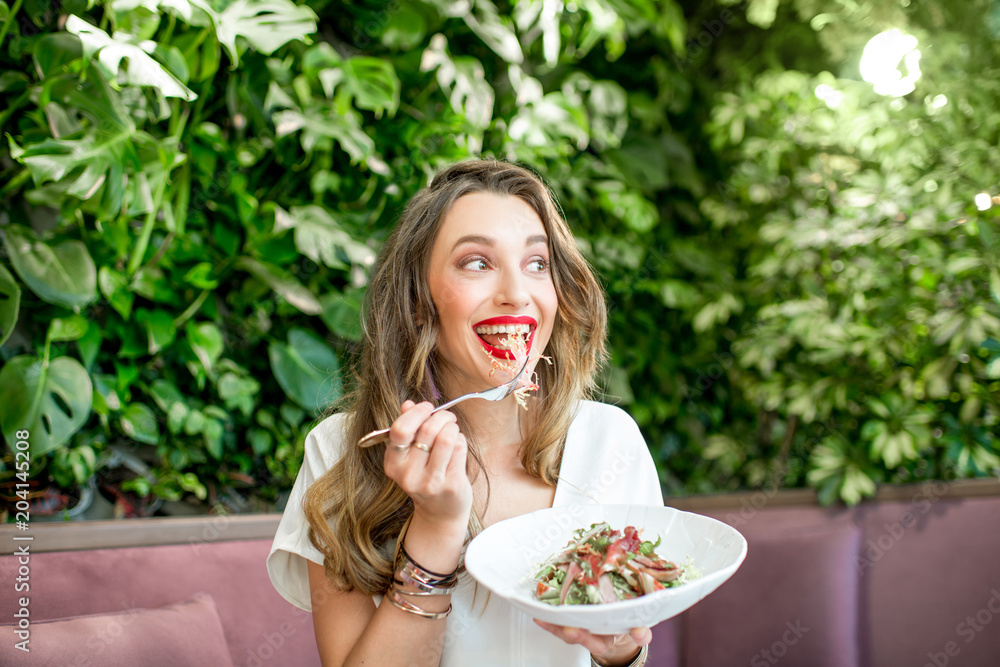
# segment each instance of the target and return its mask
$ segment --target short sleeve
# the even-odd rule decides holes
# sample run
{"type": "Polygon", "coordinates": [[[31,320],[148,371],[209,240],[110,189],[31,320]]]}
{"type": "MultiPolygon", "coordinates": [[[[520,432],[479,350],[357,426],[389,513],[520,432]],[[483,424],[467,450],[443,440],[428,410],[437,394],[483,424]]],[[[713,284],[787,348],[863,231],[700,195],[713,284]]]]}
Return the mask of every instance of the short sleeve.
{"type": "Polygon", "coordinates": [[[589,401],[582,401],[578,412],[571,425],[568,433],[557,493],[556,503],[561,505],[581,503],[663,505],[663,497],[655,464],[637,424],[626,412],[615,406],[589,401]]]}
{"type": "Polygon", "coordinates": [[[307,611],[311,611],[311,598],[308,577],[307,560],[322,565],[325,557],[310,541],[308,535],[308,523],[304,513],[303,502],[307,489],[337,462],[342,454],[345,414],[336,414],[327,418],[311,430],[305,439],[304,458],[281,519],[266,563],[269,576],[274,587],[284,598],[296,606],[307,611]]]}

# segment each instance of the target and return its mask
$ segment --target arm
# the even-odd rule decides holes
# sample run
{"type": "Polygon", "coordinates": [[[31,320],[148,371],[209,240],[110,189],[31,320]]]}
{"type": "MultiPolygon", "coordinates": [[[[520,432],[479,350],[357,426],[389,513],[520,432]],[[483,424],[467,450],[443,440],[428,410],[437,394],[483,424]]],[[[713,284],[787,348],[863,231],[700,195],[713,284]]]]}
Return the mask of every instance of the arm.
{"type": "MultiPolygon", "coordinates": [[[[458,430],[453,413],[445,411],[430,415],[432,407],[429,403],[415,405],[408,400],[403,406],[403,413],[392,426],[384,460],[384,471],[414,500],[414,513],[403,544],[413,560],[429,571],[447,573],[457,568],[465,539],[472,499],[471,485],[466,474],[466,440],[458,430]],[[399,449],[414,441],[429,444],[429,453],[414,447],[399,449]]],[[[431,620],[403,610],[385,598],[377,608],[370,596],[360,592],[340,593],[328,580],[322,566],[310,561],[308,569],[317,643],[324,666],[347,666],[367,664],[438,667],[445,642],[446,619],[431,620]]],[[[429,612],[444,612],[450,605],[450,594],[422,597],[408,597],[408,601],[429,612]]],[[[396,585],[397,591],[413,591],[413,587],[396,585]]]]}

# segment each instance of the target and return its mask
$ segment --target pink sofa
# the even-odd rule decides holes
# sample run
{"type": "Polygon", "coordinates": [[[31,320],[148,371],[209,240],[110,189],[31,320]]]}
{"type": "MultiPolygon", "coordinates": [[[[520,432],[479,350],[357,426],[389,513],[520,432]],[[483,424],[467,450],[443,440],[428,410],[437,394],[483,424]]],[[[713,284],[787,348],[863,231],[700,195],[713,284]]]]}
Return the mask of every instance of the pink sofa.
{"type": "Polygon", "coordinates": [[[161,667],[220,667],[307,666],[320,664],[313,634],[311,615],[287,603],[272,587],[264,565],[279,515],[227,517],[165,518],[32,525],[28,531],[13,531],[13,525],[0,528],[3,544],[30,545],[29,592],[12,594],[20,566],[15,555],[0,556],[0,585],[6,590],[0,598],[0,623],[10,623],[20,609],[18,596],[29,597],[31,654],[12,648],[18,638],[5,629],[0,647],[0,665],[43,665],[161,667]],[[64,619],[92,614],[86,627],[74,627],[70,621],[53,622],[44,619],[64,619]],[[14,536],[33,535],[32,542],[12,542],[14,536]]]}
{"type": "MultiPolygon", "coordinates": [[[[789,491],[669,500],[669,505],[715,517],[736,526],[749,540],[749,555],[732,580],[690,611],[655,628],[650,667],[804,666],[917,667],[995,667],[1000,661],[1000,488],[996,480],[885,489],[877,500],[854,508],[820,509],[808,491],[789,491]]],[[[272,588],[263,565],[278,515],[33,524],[27,532],[0,526],[6,554],[0,557],[0,624],[6,624],[0,646],[0,665],[189,665],[257,667],[284,665],[306,667],[319,665],[310,616],[287,603],[272,588]],[[14,649],[20,609],[28,609],[31,654],[14,649]],[[29,544],[28,574],[11,551],[29,544]],[[19,578],[26,578],[31,591],[15,593],[19,578]],[[32,536],[32,541],[14,541],[14,537],[32,536]]]]}

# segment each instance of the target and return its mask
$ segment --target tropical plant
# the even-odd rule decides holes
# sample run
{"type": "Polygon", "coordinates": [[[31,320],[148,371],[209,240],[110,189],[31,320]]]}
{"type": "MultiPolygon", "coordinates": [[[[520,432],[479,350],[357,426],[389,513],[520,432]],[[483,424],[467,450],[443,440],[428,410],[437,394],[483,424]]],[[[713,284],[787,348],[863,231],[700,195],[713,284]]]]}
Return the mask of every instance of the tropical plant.
{"type": "MultiPolygon", "coordinates": [[[[418,0],[352,3],[279,0],[77,0],[55,4],[0,0],[0,203],[0,360],[0,432],[31,431],[33,488],[80,485],[127,450],[153,467],[124,485],[133,494],[207,500],[251,496],[258,507],[280,502],[296,473],[307,429],[348,382],[368,268],[404,203],[439,165],[481,153],[520,160],[545,175],[609,292],[613,359],[603,381],[606,398],[630,410],[644,430],[668,493],[711,491],[766,483],[816,486],[825,500],[857,501],[882,482],[988,474],[998,466],[998,340],[996,206],[981,211],[971,203],[997,171],[995,106],[997,35],[970,30],[970,9],[998,11],[994,0],[964,0],[946,8],[902,10],[895,0],[864,1],[856,12],[811,1],[581,0],[575,3],[418,0]],[[855,59],[868,37],[886,27],[906,27],[934,48],[916,92],[905,98],[885,99],[857,80],[855,59]]],[[[8,455],[0,484],[17,474],[8,455]]]]}

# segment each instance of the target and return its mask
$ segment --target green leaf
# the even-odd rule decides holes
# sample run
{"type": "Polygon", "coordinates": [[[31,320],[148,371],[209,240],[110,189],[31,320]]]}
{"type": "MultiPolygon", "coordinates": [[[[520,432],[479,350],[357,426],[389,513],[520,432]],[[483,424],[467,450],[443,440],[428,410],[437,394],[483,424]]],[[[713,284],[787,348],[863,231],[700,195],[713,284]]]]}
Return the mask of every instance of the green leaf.
{"type": "Polygon", "coordinates": [[[184,275],[184,281],[200,289],[214,290],[219,284],[218,280],[214,278],[214,268],[212,264],[208,262],[201,262],[194,266],[184,275]]]}
{"type": "Polygon", "coordinates": [[[210,455],[217,460],[223,459],[223,445],[222,438],[224,430],[223,424],[217,420],[211,419],[206,422],[203,431],[203,438],[207,449],[210,455]]]}
{"type": "Polygon", "coordinates": [[[176,328],[169,313],[162,310],[139,309],[136,313],[136,321],[143,326],[147,334],[147,348],[150,355],[154,355],[162,349],[172,343],[176,335],[176,328]]]}
{"type": "Polygon", "coordinates": [[[66,318],[56,318],[52,320],[49,326],[49,339],[53,341],[72,341],[80,339],[87,331],[89,325],[87,320],[82,316],[77,314],[66,318]]]}
{"type": "Polygon", "coordinates": [[[97,357],[104,338],[103,331],[96,321],[91,321],[84,335],[77,340],[77,344],[83,365],[90,371],[97,357]]]}
{"type": "Polygon", "coordinates": [[[427,32],[427,23],[423,15],[407,4],[401,2],[398,11],[390,13],[389,21],[379,37],[383,44],[390,48],[400,50],[410,50],[422,42],[427,32]]]}
{"type": "Polygon", "coordinates": [[[329,292],[320,298],[323,310],[320,316],[331,332],[342,338],[353,341],[360,341],[363,335],[361,315],[364,290],[348,288],[344,293],[329,292]]]}
{"type": "Polygon", "coordinates": [[[67,241],[51,247],[39,239],[31,229],[15,224],[7,225],[5,240],[12,265],[23,282],[42,300],[78,311],[96,299],[96,267],[85,245],[79,241],[67,241]]]}
{"type": "Polygon", "coordinates": [[[196,95],[139,46],[126,42],[117,35],[113,38],[98,28],[75,16],[68,16],[65,27],[67,32],[77,35],[82,42],[84,54],[92,59],[95,55],[111,81],[118,80],[121,75],[128,84],[139,86],[150,86],[155,88],[166,97],[174,97],[189,101],[196,99],[196,95]],[[124,73],[120,72],[122,60],[129,61],[124,73]]]}
{"type": "Polygon", "coordinates": [[[268,348],[269,359],[275,378],[286,394],[298,404],[317,415],[339,397],[341,392],[340,366],[336,354],[324,341],[314,334],[303,329],[294,328],[289,332],[288,343],[274,342],[268,348]]]}
{"type": "Polygon", "coordinates": [[[57,32],[44,35],[39,38],[32,53],[36,68],[43,79],[47,79],[56,74],[66,65],[81,58],[84,54],[80,37],[67,32],[57,32]]]}
{"type": "Polygon", "coordinates": [[[244,37],[254,49],[265,54],[270,54],[288,42],[294,40],[307,41],[308,36],[317,31],[317,16],[308,6],[298,6],[287,0],[237,0],[227,6],[217,19],[216,34],[218,40],[228,53],[231,61],[231,69],[235,69],[240,62],[236,46],[236,37],[244,37]]]}
{"type": "Polygon", "coordinates": [[[147,405],[140,403],[131,403],[123,412],[119,419],[119,423],[124,433],[136,441],[154,445],[158,443],[160,434],[158,421],[154,412],[147,405]]]}
{"type": "Polygon", "coordinates": [[[292,207],[288,213],[280,207],[276,207],[274,228],[276,232],[291,228],[294,232],[294,241],[299,252],[316,262],[334,268],[348,268],[350,264],[367,264],[374,260],[374,252],[364,244],[354,240],[326,210],[319,206],[311,206],[292,207]]]}
{"type": "Polygon", "coordinates": [[[845,472],[843,484],[841,488],[841,496],[848,505],[854,505],[861,501],[864,497],[870,497],[874,495],[876,490],[876,485],[875,481],[861,470],[853,466],[849,466],[845,472]]]}
{"type": "Polygon", "coordinates": [[[213,366],[222,354],[224,345],[222,333],[215,324],[208,322],[196,323],[189,321],[185,329],[188,343],[207,373],[211,373],[213,366]]]}
{"type": "Polygon", "coordinates": [[[94,390],[92,406],[94,411],[100,415],[107,415],[122,408],[122,404],[114,385],[115,377],[111,375],[97,373],[92,375],[94,390]]]}
{"type": "Polygon", "coordinates": [[[390,117],[394,115],[399,105],[400,99],[401,84],[392,63],[382,59],[367,57],[358,57],[347,60],[342,66],[345,77],[343,82],[346,89],[352,96],[355,104],[358,108],[375,111],[377,117],[384,111],[388,111],[390,117]]]}
{"type": "Polygon", "coordinates": [[[128,287],[128,280],[123,274],[107,266],[101,266],[98,272],[98,283],[101,292],[110,305],[127,321],[130,319],[134,296],[128,287]]]}
{"type": "Polygon", "coordinates": [[[239,257],[235,263],[236,266],[248,272],[283,297],[292,305],[304,313],[311,315],[322,313],[322,307],[315,295],[288,274],[276,268],[265,264],[249,257],[239,257]]]}
{"type": "Polygon", "coordinates": [[[249,429],[248,436],[253,453],[258,456],[262,456],[270,452],[273,443],[273,439],[270,433],[261,429],[249,429]]]}
{"type": "Polygon", "coordinates": [[[697,302],[698,290],[685,281],[668,279],[663,281],[660,286],[661,296],[664,304],[671,308],[687,308],[693,305],[697,302]]]}
{"type": "Polygon", "coordinates": [[[8,361],[0,371],[0,429],[8,443],[15,442],[14,433],[19,430],[29,430],[32,457],[39,457],[67,443],[88,419],[91,411],[93,388],[90,377],[80,363],[69,357],[57,357],[45,368],[42,359],[32,356],[18,356],[8,361]]]}
{"type": "Polygon", "coordinates": [[[779,0],[749,0],[747,7],[747,20],[751,23],[765,29],[770,28],[775,21],[779,0]]]}
{"type": "Polygon", "coordinates": [[[465,12],[460,15],[469,26],[491,50],[508,63],[519,64],[523,62],[524,58],[520,45],[512,25],[513,21],[507,17],[501,17],[493,3],[476,3],[477,13],[465,12]]]}
{"type": "Polygon", "coordinates": [[[4,266],[0,264],[0,346],[8,339],[17,323],[18,318],[21,290],[14,278],[4,266]]]}

